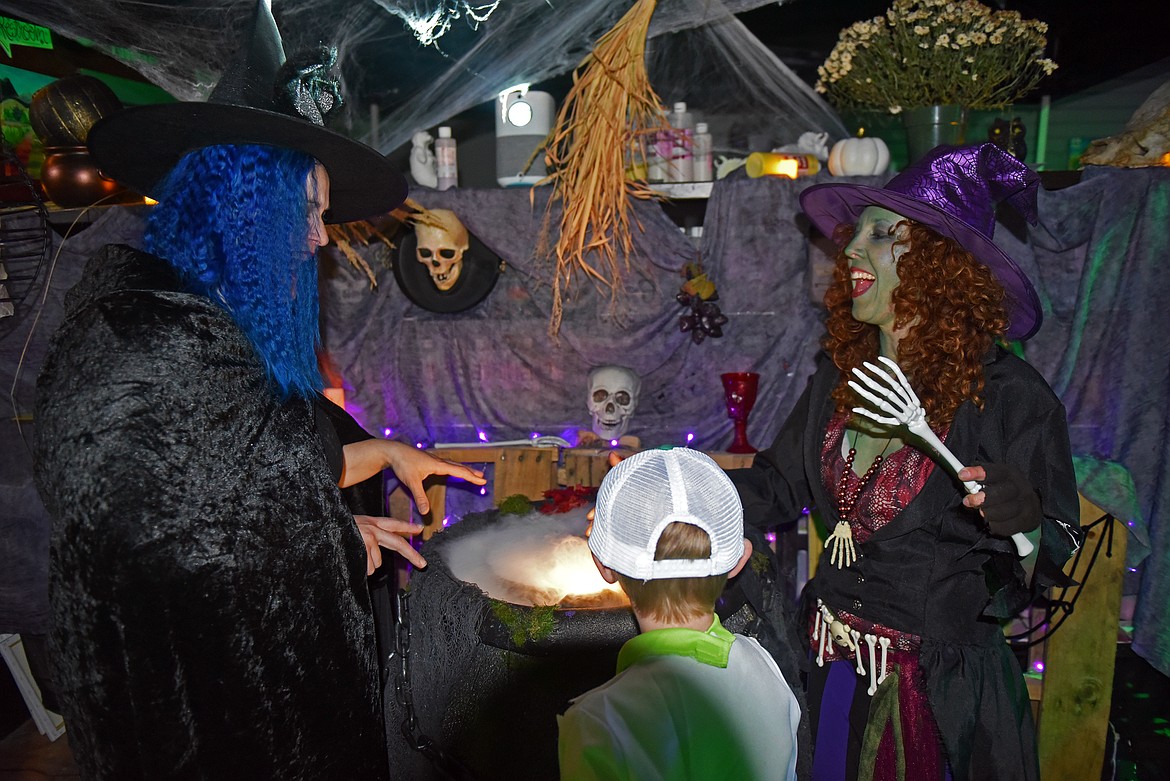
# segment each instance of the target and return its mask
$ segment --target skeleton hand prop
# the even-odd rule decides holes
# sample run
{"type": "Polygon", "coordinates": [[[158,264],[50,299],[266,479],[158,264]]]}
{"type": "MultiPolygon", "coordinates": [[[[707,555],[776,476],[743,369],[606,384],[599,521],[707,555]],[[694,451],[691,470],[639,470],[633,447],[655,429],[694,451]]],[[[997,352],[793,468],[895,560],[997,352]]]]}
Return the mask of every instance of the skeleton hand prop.
{"type": "MultiPolygon", "coordinates": [[[[920,401],[897,364],[884,356],[878,358],[893,372],[893,376],[877,365],[867,362],[862,364],[874,377],[854,367],[853,373],[869,390],[854,380],[848,382],[849,386],[864,399],[887,415],[882,415],[863,407],[852,408],[854,412],[886,425],[904,425],[914,434],[926,442],[956,474],[964,467],[930,429],[920,401]]],[[[1033,549],[1032,543],[1019,532],[1011,536],[1020,557],[1027,556],[1033,549]]],[[[964,488],[971,494],[977,493],[984,488],[974,481],[963,481],[964,488]]]]}
{"type": "Polygon", "coordinates": [[[856,550],[849,523],[845,521],[839,521],[835,526],[833,532],[826,541],[824,547],[831,548],[830,554],[830,564],[835,566],[839,569],[850,566],[857,558],[856,550]]]}

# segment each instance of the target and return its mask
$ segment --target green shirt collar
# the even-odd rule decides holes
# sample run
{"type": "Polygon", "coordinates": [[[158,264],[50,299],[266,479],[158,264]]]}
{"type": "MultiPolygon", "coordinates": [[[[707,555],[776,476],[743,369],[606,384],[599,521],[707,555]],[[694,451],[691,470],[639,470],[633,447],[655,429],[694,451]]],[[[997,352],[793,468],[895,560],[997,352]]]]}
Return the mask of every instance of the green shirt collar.
{"type": "Polygon", "coordinates": [[[651,656],[672,655],[689,657],[709,666],[726,668],[734,637],[721,624],[716,614],[710,628],[705,632],[683,628],[668,628],[653,630],[639,634],[625,643],[619,653],[617,669],[619,673],[643,659],[651,656]]]}

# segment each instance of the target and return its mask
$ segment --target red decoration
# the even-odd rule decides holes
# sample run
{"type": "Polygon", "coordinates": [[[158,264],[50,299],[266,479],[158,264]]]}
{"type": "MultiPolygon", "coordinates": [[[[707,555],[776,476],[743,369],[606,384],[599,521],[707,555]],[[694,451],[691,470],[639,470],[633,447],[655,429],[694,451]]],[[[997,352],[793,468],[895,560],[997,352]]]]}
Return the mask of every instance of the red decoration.
{"type": "Polygon", "coordinates": [[[544,492],[545,502],[539,508],[543,514],[559,514],[567,512],[575,508],[590,504],[596,499],[597,487],[593,486],[576,485],[571,487],[552,489],[544,492]]]}

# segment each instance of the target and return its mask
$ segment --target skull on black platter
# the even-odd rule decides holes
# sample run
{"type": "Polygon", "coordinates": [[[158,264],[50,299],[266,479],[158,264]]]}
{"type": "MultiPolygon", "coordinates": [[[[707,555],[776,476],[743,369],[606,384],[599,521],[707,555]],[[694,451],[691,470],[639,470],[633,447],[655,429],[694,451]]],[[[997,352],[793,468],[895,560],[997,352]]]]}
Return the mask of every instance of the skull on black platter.
{"type": "Polygon", "coordinates": [[[441,210],[429,210],[429,214],[438,225],[430,225],[419,222],[414,226],[417,239],[416,257],[419,262],[425,265],[434,285],[441,291],[450,291],[458,281],[462,270],[464,253],[469,249],[469,234],[453,211],[441,210]]]}
{"type": "Polygon", "coordinates": [[[634,370],[612,364],[593,368],[589,374],[589,384],[588,407],[592,417],[592,431],[605,440],[619,439],[627,430],[637,404],[640,390],[640,379],[634,370]]]}

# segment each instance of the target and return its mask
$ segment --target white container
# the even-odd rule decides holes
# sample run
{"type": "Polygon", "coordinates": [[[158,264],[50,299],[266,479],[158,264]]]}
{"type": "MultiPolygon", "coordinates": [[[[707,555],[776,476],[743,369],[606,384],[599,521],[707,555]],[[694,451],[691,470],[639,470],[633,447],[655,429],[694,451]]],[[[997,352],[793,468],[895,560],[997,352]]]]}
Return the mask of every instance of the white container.
{"type": "MultiPolygon", "coordinates": [[[[671,129],[667,127],[649,136],[646,144],[647,166],[647,182],[667,182],[667,166],[673,145],[673,135],[671,129]]],[[[660,117],[662,123],[669,125],[669,114],[663,111],[660,117]]]]}
{"type": "Polygon", "coordinates": [[[663,141],[661,137],[653,143],[647,144],[647,181],[653,183],[663,182],[667,181],[667,161],[663,149],[670,150],[669,134],[665,132],[658,134],[668,140],[663,141]]]}
{"type": "Polygon", "coordinates": [[[532,186],[544,179],[547,174],[544,153],[532,154],[543,144],[551,128],[556,112],[555,100],[549,92],[513,89],[499,95],[495,113],[496,149],[496,175],[498,184],[503,187],[532,186]]]}
{"type": "Polygon", "coordinates": [[[451,137],[451,127],[441,125],[438,129],[438,137],[434,142],[437,177],[437,189],[444,190],[457,186],[458,182],[457,148],[455,139],[451,137]]]}
{"type": "Polygon", "coordinates": [[[672,144],[670,154],[666,169],[666,182],[685,182],[693,180],[693,144],[694,124],[692,115],[687,111],[686,102],[676,102],[668,119],[672,130],[671,134],[672,144]]]}
{"type": "Polygon", "coordinates": [[[707,123],[701,122],[696,124],[693,142],[693,181],[713,181],[713,139],[709,132],[707,123]]]}

